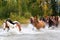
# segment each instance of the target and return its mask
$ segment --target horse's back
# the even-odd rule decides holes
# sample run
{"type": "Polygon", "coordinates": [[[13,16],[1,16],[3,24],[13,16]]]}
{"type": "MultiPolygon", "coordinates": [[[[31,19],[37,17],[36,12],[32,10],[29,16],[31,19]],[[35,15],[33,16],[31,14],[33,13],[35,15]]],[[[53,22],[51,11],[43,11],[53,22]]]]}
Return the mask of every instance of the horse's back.
{"type": "Polygon", "coordinates": [[[39,21],[35,26],[37,29],[44,28],[45,28],[45,22],[43,21],[39,21]]]}
{"type": "Polygon", "coordinates": [[[45,22],[43,21],[39,21],[39,25],[42,27],[46,26],[45,25],[45,22]]]}

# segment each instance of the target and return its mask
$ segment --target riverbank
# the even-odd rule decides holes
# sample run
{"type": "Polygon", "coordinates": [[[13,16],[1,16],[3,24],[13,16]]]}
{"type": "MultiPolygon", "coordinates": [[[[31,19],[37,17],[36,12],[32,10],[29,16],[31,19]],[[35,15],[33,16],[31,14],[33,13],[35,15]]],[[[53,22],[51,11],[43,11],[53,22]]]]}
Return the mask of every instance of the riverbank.
{"type": "MultiPolygon", "coordinates": [[[[23,24],[25,26],[30,23],[29,19],[22,19],[20,20],[14,20],[12,21],[17,21],[22,25],[23,24]]],[[[7,20],[5,19],[0,19],[0,26],[1,28],[4,22],[4,20],[7,20]]]]}

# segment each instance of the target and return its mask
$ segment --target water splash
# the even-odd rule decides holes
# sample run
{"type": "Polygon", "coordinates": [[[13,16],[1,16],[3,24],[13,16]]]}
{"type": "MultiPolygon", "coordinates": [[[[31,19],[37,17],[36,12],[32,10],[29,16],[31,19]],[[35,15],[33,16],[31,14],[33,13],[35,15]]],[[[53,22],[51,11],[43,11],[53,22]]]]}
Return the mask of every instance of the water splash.
{"type": "Polygon", "coordinates": [[[52,30],[48,28],[48,25],[45,25],[47,26],[43,29],[42,27],[39,31],[31,24],[29,24],[25,27],[22,26],[21,29],[23,30],[19,31],[18,32],[18,28],[14,27],[16,28],[10,29],[8,32],[6,28],[6,30],[3,30],[1,27],[0,31],[0,35],[8,35],[21,34],[42,34],[48,32],[60,32],[60,30],[52,30]]]}

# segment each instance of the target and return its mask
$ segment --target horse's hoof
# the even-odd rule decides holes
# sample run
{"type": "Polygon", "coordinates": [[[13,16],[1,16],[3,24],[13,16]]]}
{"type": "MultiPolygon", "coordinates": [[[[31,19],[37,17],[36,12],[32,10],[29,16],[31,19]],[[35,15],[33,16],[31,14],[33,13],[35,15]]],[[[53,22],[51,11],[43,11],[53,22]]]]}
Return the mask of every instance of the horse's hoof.
{"type": "Polygon", "coordinates": [[[5,29],[6,28],[2,29],[5,30],[5,29]]]}
{"type": "Polygon", "coordinates": [[[7,32],[9,31],[8,29],[7,32]]]}
{"type": "Polygon", "coordinates": [[[21,31],[21,29],[18,30],[21,31]]]}

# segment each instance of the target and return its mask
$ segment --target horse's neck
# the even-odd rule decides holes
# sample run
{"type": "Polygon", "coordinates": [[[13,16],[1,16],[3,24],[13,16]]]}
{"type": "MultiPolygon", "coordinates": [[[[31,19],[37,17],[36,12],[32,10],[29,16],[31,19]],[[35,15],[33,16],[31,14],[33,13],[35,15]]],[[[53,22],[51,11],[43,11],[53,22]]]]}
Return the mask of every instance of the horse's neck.
{"type": "Polygon", "coordinates": [[[9,27],[7,22],[5,22],[5,27],[9,27]]]}
{"type": "Polygon", "coordinates": [[[38,23],[39,25],[39,21],[36,20],[34,23],[34,24],[36,27],[38,23]]]}
{"type": "Polygon", "coordinates": [[[16,23],[11,22],[13,21],[8,21],[9,23],[14,25],[16,23]]]}
{"type": "Polygon", "coordinates": [[[7,22],[8,27],[9,26],[14,25],[9,22],[7,22]]]}

